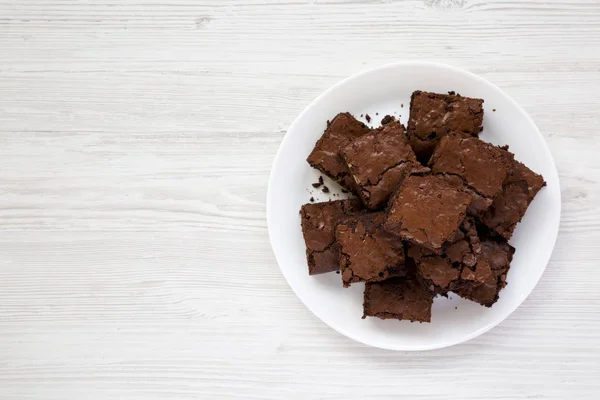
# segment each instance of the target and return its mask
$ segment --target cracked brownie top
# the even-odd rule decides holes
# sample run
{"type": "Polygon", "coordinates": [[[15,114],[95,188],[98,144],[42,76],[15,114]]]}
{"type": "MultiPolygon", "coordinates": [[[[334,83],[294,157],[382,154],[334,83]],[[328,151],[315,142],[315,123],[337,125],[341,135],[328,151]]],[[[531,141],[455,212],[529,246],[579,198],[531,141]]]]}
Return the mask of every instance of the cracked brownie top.
{"type": "Polygon", "coordinates": [[[466,214],[467,208],[471,201],[472,195],[466,192],[462,186],[442,175],[428,175],[422,176],[412,175],[406,178],[396,193],[390,201],[384,226],[389,231],[412,243],[421,245],[435,251],[440,251],[443,244],[451,238],[457,231],[466,214]]]}
{"type": "Polygon", "coordinates": [[[410,115],[408,123],[408,134],[409,140],[417,156],[422,162],[426,162],[441,138],[451,132],[460,132],[471,135],[476,136],[481,132],[484,112],[482,99],[464,97],[453,94],[442,94],[419,91],[415,91],[411,96],[410,115]]]}
{"type": "Polygon", "coordinates": [[[482,217],[481,221],[488,227],[498,234],[507,239],[510,239],[516,226],[524,216],[530,204],[536,195],[546,184],[542,176],[534,172],[526,166],[514,159],[512,168],[504,182],[502,190],[494,199],[493,203],[482,217]]]}
{"type": "Polygon", "coordinates": [[[369,132],[370,128],[363,123],[357,120],[350,114],[346,112],[338,114],[335,118],[327,123],[327,127],[323,134],[308,157],[307,162],[312,166],[331,178],[350,191],[355,192],[356,188],[354,180],[350,174],[345,163],[339,154],[339,150],[355,139],[369,132]]]}
{"type": "Polygon", "coordinates": [[[335,228],[338,222],[341,217],[348,216],[356,212],[362,208],[359,199],[354,199],[350,200],[343,200],[321,203],[307,204],[303,205],[300,211],[302,230],[306,245],[306,251],[309,273],[311,275],[334,271],[339,269],[339,250],[335,238],[335,228]]]}
{"type": "Polygon", "coordinates": [[[406,275],[405,255],[403,243],[400,238],[385,231],[382,226],[385,216],[383,212],[355,216],[342,219],[336,229],[336,237],[340,252],[340,268],[344,287],[349,287],[352,283],[366,281],[382,281],[392,277],[402,276],[406,275]]]}
{"type": "Polygon", "coordinates": [[[419,164],[413,151],[407,140],[404,126],[395,120],[358,138],[342,149],[340,153],[346,162],[358,188],[358,194],[367,208],[374,210],[385,206],[393,191],[405,176],[413,170],[423,171],[427,169],[419,164]]]}
{"type": "Polygon", "coordinates": [[[491,199],[498,194],[507,175],[512,165],[513,157],[508,151],[476,138],[461,134],[455,133],[443,137],[430,159],[429,164],[434,174],[446,174],[460,177],[464,184],[480,196],[491,199]]]}

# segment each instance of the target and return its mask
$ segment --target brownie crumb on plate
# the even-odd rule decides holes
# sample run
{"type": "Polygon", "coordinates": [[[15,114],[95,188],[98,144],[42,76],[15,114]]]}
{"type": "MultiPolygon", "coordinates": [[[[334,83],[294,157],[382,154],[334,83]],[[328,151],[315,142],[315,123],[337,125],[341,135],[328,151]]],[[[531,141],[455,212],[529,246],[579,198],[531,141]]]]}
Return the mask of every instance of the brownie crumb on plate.
{"type": "Polygon", "coordinates": [[[381,125],[385,125],[395,121],[396,119],[395,117],[390,115],[386,115],[381,121],[381,125]]]}
{"type": "Polygon", "coordinates": [[[315,188],[319,188],[324,183],[323,178],[324,177],[320,176],[319,175],[318,182],[313,183],[312,186],[315,188]]]}

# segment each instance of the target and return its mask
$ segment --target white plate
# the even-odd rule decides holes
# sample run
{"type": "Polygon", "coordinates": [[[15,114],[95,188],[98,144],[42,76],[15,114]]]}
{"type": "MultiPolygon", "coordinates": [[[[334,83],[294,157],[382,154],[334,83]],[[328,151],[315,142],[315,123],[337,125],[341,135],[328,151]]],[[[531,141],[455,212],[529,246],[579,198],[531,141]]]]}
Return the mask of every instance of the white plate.
{"type": "Polygon", "coordinates": [[[294,121],[281,144],[272,169],[267,196],[267,219],[271,244],[281,270],[295,293],[315,315],[340,333],[367,345],[396,350],[422,350],[440,348],[460,343],[480,335],[505,319],[525,300],[540,278],[550,258],[559,228],[561,201],[558,174],[551,154],[541,134],[531,119],[521,107],[499,88],[484,79],[466,71],[442,64],[421,62],[402,62],[383,66],[357,74],[333,86],[311,103],[294,121]],[[508,144],[518,160],[544,176],[548,186],[540,191],[510,240],[516,251],[507,279],[508,285],[500,294],[498,302],[489,309],[453,295],[448,299],[437,297],[434,302],[431,323],[411,323],[407,321],[381,320],[374,318],[361,319],[364,285],[356,284],[348,289],[342,287],[340,275],[335,273],[308,276],[304,242],[300,224],[299,209],[314,195],[316,201],[337,200],[338,185],[326,180],[332,192],[326,195],[310,185],[321,175],[307,164],[306,159],[326,127],[326,122],[340,112],[348,111],[357,117],[368,112],[372,118],[371,124],[377,126],[384,114],[401,115],[401,121],[406,124],[409,112],[410,95],[416,89],[444,93],[453,90],[465,96],[483,98],[485,102],[484,130],[481,135],[482,139],[498,145],[508,144]]]}

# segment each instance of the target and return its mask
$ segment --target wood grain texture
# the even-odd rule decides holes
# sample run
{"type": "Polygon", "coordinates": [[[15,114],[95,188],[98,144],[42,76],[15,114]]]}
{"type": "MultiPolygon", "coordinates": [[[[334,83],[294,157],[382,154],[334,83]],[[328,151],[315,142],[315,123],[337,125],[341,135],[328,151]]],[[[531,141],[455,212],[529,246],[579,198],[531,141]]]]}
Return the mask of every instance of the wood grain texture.
{"type": "Polygon", "coordinates": [[[597,399],[600,386],[600,312],[600,165],[598,131],[600,124],[600,4],[595,0],[284,0],[99,0],[0,0],[0,361],[0,399],[318,399],[412,398],[435,399],[597,399]],[[270,166],[287,126],[310,101],[336,81],[365,68],[403,59],[435,60],[466,68],[498,84],[527,109],[546,137],[559,169],[564,203],[560,235],[549,267],[534,292],[512,316],[489,332],[465,344],[433,352],[399,353],[368,348],[339,335],[314,317],[293,294],[280,273],[269,246],[265,220],[265,199],[270,166]]]}

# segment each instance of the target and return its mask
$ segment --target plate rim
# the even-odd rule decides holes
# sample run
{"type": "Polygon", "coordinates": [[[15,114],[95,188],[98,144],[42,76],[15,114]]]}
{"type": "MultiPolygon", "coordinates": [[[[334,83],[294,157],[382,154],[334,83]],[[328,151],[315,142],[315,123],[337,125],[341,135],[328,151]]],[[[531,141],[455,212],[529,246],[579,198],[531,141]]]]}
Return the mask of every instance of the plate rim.
{"type": "Polygon", "coordinates": [[[366,346],[397,351],[423,351],[439,349],[464,343],[483,334],[498,325],[515,312],[530,295],[537,286],[549,263],[555,248],[559,232],[562,213],[562,194],[560,188],[560,178],[553,155],[543,135],[534,121],[524,108],[507,93],[494,83],[472,72],[446,63],[429,61],[412,60],[387,63],[362,70],[346,77],[329,87],[305,106],[289,126],[279,146],[271,167],[268,183],[265,209],[269,241],[278,266],[287,283],[306,308],[312,312],[316,317],[328,326],[343,335],[366,346]],[[501,318],[496,321],[489,323],[483,327],[455,341],[429,345],[417,345],[409,347],[381,345],[367,343],[342,327],[336,325],[321,317],[318,312],[311,308],[293,286],[285,271],[281,266],[280,261],[273,238],[274,233],[273,223],[269,212],[273,194],[273,184],[275,167],[278,163],[289,133],[312,107],[331,92],[350,81],[372,73],[390,68],[407,67],[413,67],[424,66],[448,69],[453,72],[466,75],[482,84],[487,85],[504,96],[522,113],[535,129],[536,134],[543,144],[543,148],[549,154],[553,172],[556,177],[558,201],[558,221],[556,227],[556,232],[543,267],[531,290],[522,298],[501,318]]]}

